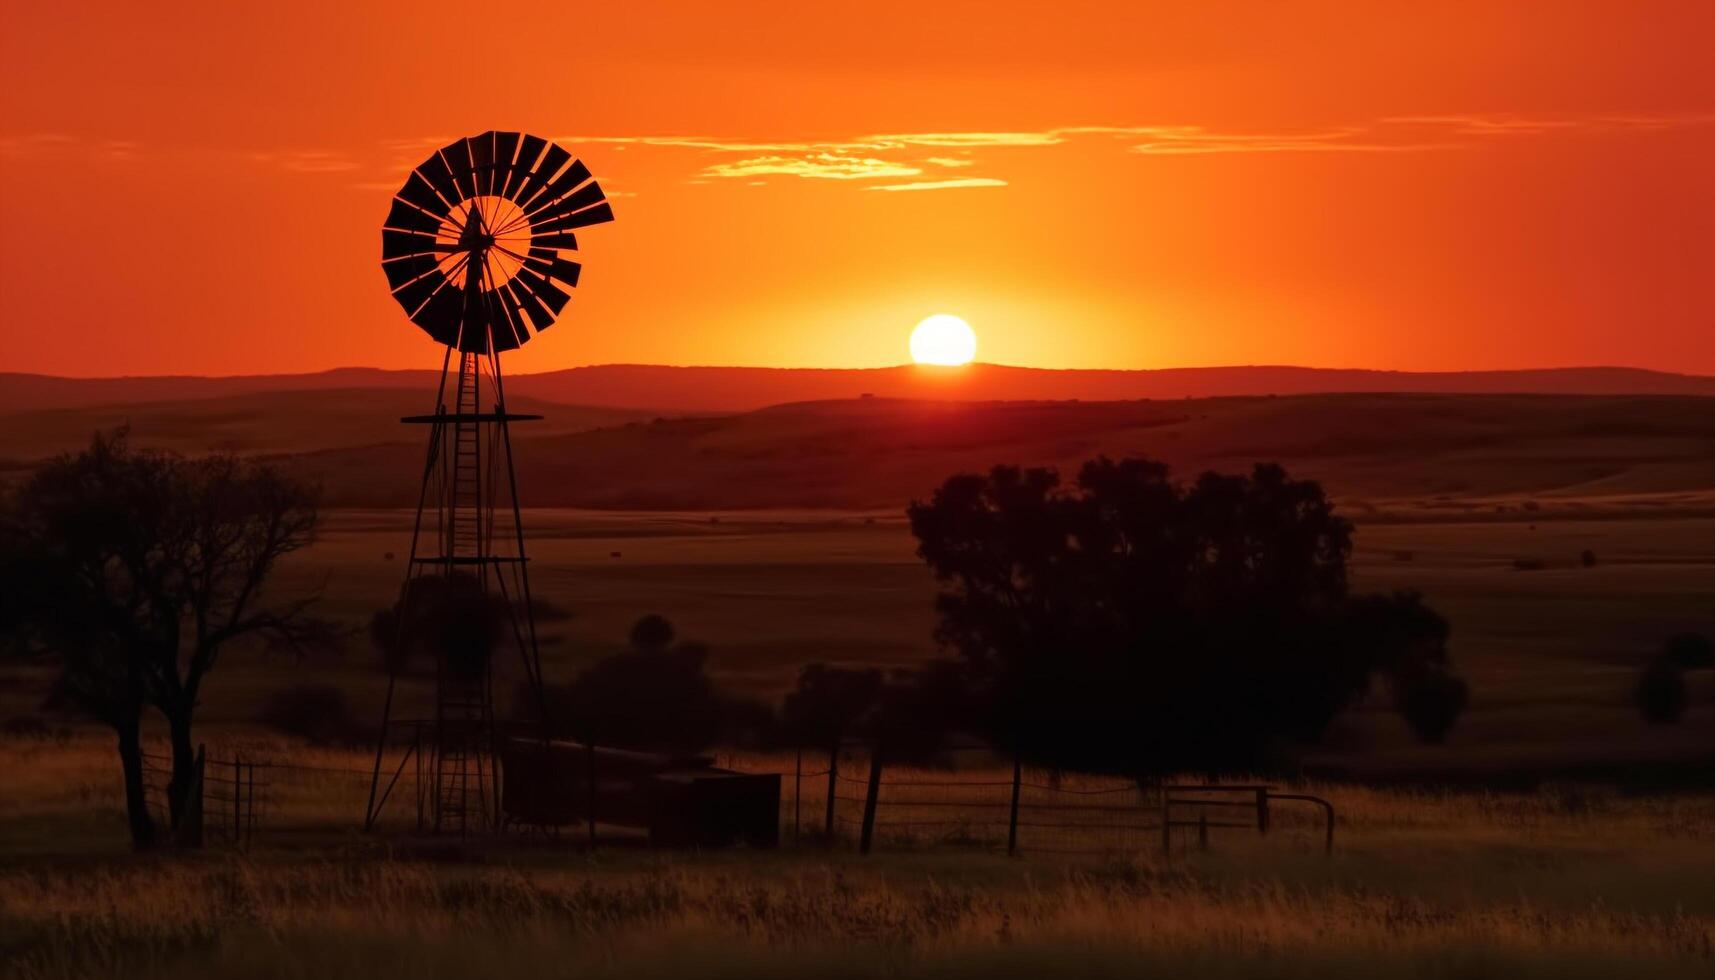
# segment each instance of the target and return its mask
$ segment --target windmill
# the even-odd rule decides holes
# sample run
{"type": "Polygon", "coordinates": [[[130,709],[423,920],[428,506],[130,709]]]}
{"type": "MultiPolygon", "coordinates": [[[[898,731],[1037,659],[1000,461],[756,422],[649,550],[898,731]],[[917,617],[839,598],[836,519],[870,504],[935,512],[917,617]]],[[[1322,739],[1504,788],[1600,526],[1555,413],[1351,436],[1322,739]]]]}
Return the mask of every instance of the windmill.
{"type": "Polygon", "coordinates": [[[409,318],[445,349],[434,412],[402,420],[430,427],[409,560],[395,615],[388,685],[364,825],[373,828],[406,767],[414,761],[418,829],[461,833],[499,825],[499,776],[496,761],[493,646],[516,645],[544,733],[547,719],[509,425],[542,417],[507,411],[500,356],[553,324],[579,280],[580,264],[561,256],[576,249],[575,229],[612,220],[612,212],[591,172],[562,147],[534,135],[491,131],[443,146],[413,170],[392,202],[382,230],[382,266],[392,293],[409,318]],[[415,718],[393,717],[407,652],[422,647],[435,659],[433,715],[415,718]]]}

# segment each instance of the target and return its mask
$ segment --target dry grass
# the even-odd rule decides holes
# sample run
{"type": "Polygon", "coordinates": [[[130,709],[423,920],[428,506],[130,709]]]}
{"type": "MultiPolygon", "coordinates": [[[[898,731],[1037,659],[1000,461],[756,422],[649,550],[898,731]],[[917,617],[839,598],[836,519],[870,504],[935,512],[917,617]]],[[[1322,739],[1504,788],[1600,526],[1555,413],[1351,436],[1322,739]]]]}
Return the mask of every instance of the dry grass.
{"type": "MultiPolygon", "coordinates": [[[[890,847],[869,858],[817,849],[673,855],[616,847],[589,854],[570,844],[526,846],[514,841],[436,850],[356,834],[353,782],[336,776],[294,787],[293,832],[268,834],[250,853],[129,855],[122,845],[115,761],[105,740],[79,737],[66,741],[0,741],[0,770],[9,775],[0,810],[0,950],[5,974],[23,977],[168,976],[342,977],[377,976],[1040,976],[1046,974],[1264,976],[1706,976],[1715,969],[1715,803],[1707,796],[1627,797],[1594,787],[1566,785],[1535,794],[1394,791],[1343,785],[1307,787],[1337,800],[1342,816],[1338,853],[1325,860],[1308,832],[1218,835],[1209,854],[1151,849],[1088,858],[1030,855],[1015,861],[978,848],[890,847]]],[[[299,764],[362,769],[361,753],[304,749],[266,738],[220,747],[299,764]]],[[[991,782],[1004,774],[977,770],[960,777],[991,782]]],[[[900,778],[948,779],[948,773],[900,773],[900,778]]]]}

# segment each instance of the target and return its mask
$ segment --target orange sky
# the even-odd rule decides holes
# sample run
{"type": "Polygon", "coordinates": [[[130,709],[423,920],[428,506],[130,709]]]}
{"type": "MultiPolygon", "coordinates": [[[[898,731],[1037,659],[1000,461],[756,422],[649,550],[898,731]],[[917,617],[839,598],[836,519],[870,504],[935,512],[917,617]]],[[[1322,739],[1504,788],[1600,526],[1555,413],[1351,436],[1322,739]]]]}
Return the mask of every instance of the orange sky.
{"type": "Polygon", "coordinates": [[[1051,3],[602,3],[514,0],[479,18],[472,3],[4,3],[0,53],[0,369],[84,375],[298,371],[345,365],[434,366],[435,350],[389,298],[379,266],[379,226],[403,173],[451,137],[512,128],[557,138],[585,160],[613,195],[617,221],[580,234],[586,271],[566,319],[507,360],[522,372],[601,362],[862,366],[903,362],[910,326],[929,312],[957,312],[977,327],[982,361],[1042,366],[1149,367],[1244,363],[1431,369],[1620,364],[1715,374],[1715,6],[1708,3],[1051,3]]]}

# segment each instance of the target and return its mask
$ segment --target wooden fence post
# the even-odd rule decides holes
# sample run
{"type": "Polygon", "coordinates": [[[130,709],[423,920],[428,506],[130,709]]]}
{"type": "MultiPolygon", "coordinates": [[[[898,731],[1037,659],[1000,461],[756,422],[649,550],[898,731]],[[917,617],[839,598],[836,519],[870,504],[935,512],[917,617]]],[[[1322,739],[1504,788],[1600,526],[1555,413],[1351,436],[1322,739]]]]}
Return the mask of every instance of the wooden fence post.
{"type": "Polygon", "coordinates": [[[1008,837],[1007,852],[1009,856],[1015,856],[1017,851],[1018,821],[1021,787],[1021,759],[1015,754],[1012,780],[1008,827],[1008,837]]]}
{"type": "Polygon", "coordinates": [[[193,770],[193,780],[187,801],[185,843],[192,847],[201,848],[204,844],[204,801],[206,792],[205,771],[206,756],[204,745],[199,743],[193,770]]]}
{"type": "Polygon", "coordinates": [[[860,836],[860,854],[868,855],[872,847],[874,824],[882,771],[882,754],[878,745],[873,747],[860,836]]]}
{"type": "Polygon", "coordinates": [[[241,821],[242,809],[242,784],[241,777],[242,757],[235,752],[233,764],[233,791],[232,795],[233,817],[233,843],[236,848],[241,841],[242,827],[241,821]]]}
{"type": "Polygon", "coordinates": [[[1256,793],[1256,807],[1257,825],[1260,835],[1266,835],[1270,828],[1270,821],[1268,792],[1267,788],[1257,788],[1256,793]]]}
{"type": "Polygon", "coordinates": [[[800,842],[801,834],[801,794],[802,760],[803,753],[801,745],[796,750],[795,758],[794,783],[793,842],[795,846],[800,842]]]}
{"type": "Polygon", "coordinates": [[[586,743],[587,776],[588,789],[587,812],[588,845],[592,853],[596,845],[596,801],[598,789],[596,753],[593,738],[586,743]]]}
{"type": "Polygon", "coordinates": [[[836,742],[830,751],[827,775],[827,783],[826,806],[824,834],[826,841],[832,842],[834,831],[836,795],[837,790],[836,786],[840,745],[836,742]]]}
{"type": "Polygon", "coordinates": [[[1169,856],[1171,852],[1171,796],[1167,788],[1163,787],[1161,791],[1161,800],[1162,853],[1164,857],[1169,856]]]}

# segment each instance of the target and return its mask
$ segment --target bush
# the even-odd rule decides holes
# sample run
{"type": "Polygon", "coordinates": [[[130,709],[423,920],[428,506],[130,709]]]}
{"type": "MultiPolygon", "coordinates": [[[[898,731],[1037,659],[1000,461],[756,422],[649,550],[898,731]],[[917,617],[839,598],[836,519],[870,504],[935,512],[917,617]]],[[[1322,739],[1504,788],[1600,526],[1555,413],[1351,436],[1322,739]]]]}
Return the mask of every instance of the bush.
{"type": "Polygon", "coordinates": [[[1680,667],[1664,656],[1656,658],[1641,672],[1634,694],[1635,702],[1642,717],[1651,724],[1671,724],[1680,720],[1686,710],[1688,699],[1687,687],[1680,667]]]}
{"type": "Polygon", "coordinates": [[[676,632],[665,618],[651,614],[640,619],[630,631],[634,649],[600,660],[580,673],[570,685],[547,690],[549,720],[556,728],[599,745],[683,754],[698,752],[726,733],[727,723],[746,713],[731,699],[720,696],[705,671],[709,650],[696,642],[670,645],[676,632]]]}
{"type": "Polygon", "coordinates": [[[1444,742],[1455,722],[1468,705],[1469,694],[1466,682],[1438,667],[1407,671],[1396,676],[1395,689],[1397,709],[1416,735],[1424,742],[1438,744],[1444,742]]]}
{"type": "Polygon", "coordinates": [[[1715,643],[1705,636],[1694,633],[1683,633],[1670,638],[1664,645],[1661,657],[1683,670],[1715,668],[1715,643]]]}
{"type": "Polygon", "coordinates": [[[260,722],[278,731],[303,738],[313,743],[327,743],[347,740],[354,735],[348,699],[340,688],[325,684],[302,684],[276,690],[265,702],[257,717],[260,722]]]}
{"type": "Polygon", "coordinates": [[[1596,553],[1590,549],[1584,549],[1580,555],[1580,562],[1581,566],[1587,568],[1594,567],[1598,562],[1596,553]]]}

